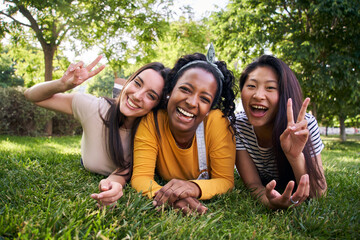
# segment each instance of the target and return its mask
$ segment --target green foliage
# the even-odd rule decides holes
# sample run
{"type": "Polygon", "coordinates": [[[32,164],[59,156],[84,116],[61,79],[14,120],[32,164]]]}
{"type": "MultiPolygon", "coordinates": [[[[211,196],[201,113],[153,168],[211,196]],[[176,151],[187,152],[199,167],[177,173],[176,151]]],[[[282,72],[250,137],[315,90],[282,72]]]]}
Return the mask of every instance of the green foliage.
{"type": "Polygon", "coordinates": [[[190,54],[197,52],[206,54],[206,48],[209,43],[211,38],[211,34],[207,27],[204,23],[195,21],[191,19],[186,19],[185,17],[181,17],[178,21],[172,21],[166,35],[161,38],[157,43],[157,47],[155,48],[156,56],[156,60],[163,63],[169,67],[173,67],[177,59],[183,55],[190,54]]]}
{"type": "Polygon", "coordinates": [[[241,65],[241,68],[255,57],[269,51],[282,59],[295,71],[301,83],[305,96],[309,96],[315,104],[313,108],[319,120],[337,115],[341,118],[354,117],[359,113],[360,85],[359,77],[360,55],[360,46],[357,41],[360,37],[360,6],[357,1],[339,1],[333,0],[311,1],[268,1],[248,0],[244,1],[230,1],[227,9],[214,14],[212,18],[212,30],[217,39],[215,41],[227,62],[241,65]]]}
{"type": "Polygon", "coordinates": [[[16,87],[18,88],[12,88],[0,88],[0,93],[1,103],[0,107],[1,129],[1,134],[27,135],[32,134],[36,135],[43,131],[44,128],[47,121],[51,119],[55,114],[51,112],[44,109],[38,107],[32,103],[26,100],[23,94],[24,88],[16,87]]]}
{"type": "Polygon", "coordinates": [[[0,134],[23,135],[27,135],[36,136],[45,134],[45,126],[48,121],[53,118],[54,120],[53,126],[54,130],[53,133],[59,135],[68,135],[79,134],[81,131],[81,127],[78,121],[74,120],[72,116],[68,116],[64,114],[55,112],[39,107],[32,103],[26,100],[23,93],[26,88],[16,87],[0,88],[0,120],[1,118],[0,127],[0,134]]]}
{"type": "Polygon", "coordinates": [[[114,84],[114,76],[112,70],[108,68],[105,68],[102,72],[95,76],[94,78],[87,82],[87,89],[86,87],[87,92],[93,95],[100,97],[112,97],[112,92],[114,84]]]}
{"type": "Polygon", "coordinates": [[[99,239],[219,239],[359,239],[360,215],[360,198],[358,176],[360,169],[359,151],[360,147],[360,137],[351,137],[348,142],[342,143],[333,138],[324,138],[325,148],[321,153],[328,185],[328,192],[326,197],[319,200],[311,200],[296,208],[283,211],[270,211],[252,198],[237,175],[235,182],[235,189],[231,192],[203,202],[209,209],[208,213],[202,216],[184,216],[170,208],[156,210],[152,206],[151,200],[141,196],[128,185],[125,189],[125,193],[114,209],[97,209],[95,201],[90,198],[90,194],[98,191],[98,182],[104,177],[86,171],[80,164],[80,136],[57,138],[0,136],[0,160],[2,164],[0,171],[0,237],[7,239],[99,239]]]}
{"type": "MultiPolygon", "coordinates": [[[[134,64],[124,71],[129,74],[137,70],[141,66],[151,61],[155,61],[163,63],[166,67],[172,68],[179,57],[197,52],[206,54],[206,46],[210,43],[211,33],[206,24],[199,21],[191,20],[193,19],[182,16],[179,20],[170,22],[166,29],[164,34],[157,40],[156,45],[150,53],[146,53],[148,56],[137,60],[134,64]]],[[[203,20],[205,23],[206,19],[203,20]]]]}
{"type": "MultiPolygon", "coordinates": [[[[37,83],[44,82],[44,61],[43,52],[39,48],[32,46],[36,44],[29,40],[28,42],[11,42],[5,46],[1,52],[0,63],[0,72],[2,68],[3,74],[0,75],[0,83],[3,87],[8,86],[23,86],[30,87],[37,83]]],[[[66,70],[69,63],[67,59],[61,56],[61,51],[58,51],[58,57],[57,55],[54,62],[53,77],[56,79],[60,78],[66,70]]]]}
{"type": "Polygon", "coordinates": [[[24,80],[20,77],[15,74],[16,69],[15,68],[15,63],[14,63],[9,55],[7,50],[2,49],[1,51],[0,62],[0,87],[6,87],[11,86],[9,87],[18,86],[23,86],[24,84],[24,80]]]}

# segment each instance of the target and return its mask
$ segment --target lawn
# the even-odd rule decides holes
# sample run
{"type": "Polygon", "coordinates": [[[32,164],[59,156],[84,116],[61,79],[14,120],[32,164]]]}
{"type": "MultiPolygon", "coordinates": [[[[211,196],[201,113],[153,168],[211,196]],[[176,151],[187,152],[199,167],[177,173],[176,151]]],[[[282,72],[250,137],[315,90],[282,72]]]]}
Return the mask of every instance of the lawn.
{"type": "Polygon", "coordinates": [[[201,216],[184,216],[176,211],[166,208],[158,211],[153,208],[150,200],[140,196],[129,185],[125,189],[125,193],[114,209],[98,209],[95,201],[90,198],[90,194],[97,191],[97,185],[102,176],[90,173],[83,169],[80,164],[80,137],[26,137],[0,136],[0,239],[66,239],[86,238],[93,239],[229,239],[355,239],[360,239],[360,137],[348,136],[348,142],[340,143],[336,137],[322,137],[325,145],[322,155],[328,186],[327,197],[319,200],[312,200],[296,208],[283,211],[273,211],[264,207],[252,198],[241,182],[240,177],[236,176],[235,189],[229,193],[204,202],[209,209],[208,214],[201,216]]]}

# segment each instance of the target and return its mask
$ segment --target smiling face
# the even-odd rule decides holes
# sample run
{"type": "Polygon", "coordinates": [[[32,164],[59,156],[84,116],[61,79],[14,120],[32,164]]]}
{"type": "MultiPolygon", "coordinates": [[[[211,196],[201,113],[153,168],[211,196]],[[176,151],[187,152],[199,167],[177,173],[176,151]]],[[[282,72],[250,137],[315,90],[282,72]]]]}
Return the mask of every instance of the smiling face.
{"type": "Polygon", "coordinates": [[[130,121],[138,117],[144,116],[152,110],[159,102],[163,91],[164,85],[164,79],[159,73],[152,69],[146,69],[137,75],[132,81],[128,83],[122,91],[120,98],[120,107],[121,113],[128,117],[129,122],[130,121]]]}
{"type": "Polygon", "coordinates": [[[217,83],[215,77],[210,73],[200,68],[190,68],[184,72],[182,76],[178,80],[170,96],[167,107],[167,112],[168,112],[170,128],[174,136],[178,133],[185,133],[194,134],[198,126],[203,120],[211,108],[212,103],[215,97],[217,89],[217,83]]]}
{"type": "Polygon", "coordinates": [[[272,68],[268,67],[258,67],[251,72],[246,80],[241,93],[241,97],[243,106],[250,123],[256,128],[268,127],[272,128],[275,117],[278,111],[279,94],[278,85],[278,79],[277,75],[272,68]]]}

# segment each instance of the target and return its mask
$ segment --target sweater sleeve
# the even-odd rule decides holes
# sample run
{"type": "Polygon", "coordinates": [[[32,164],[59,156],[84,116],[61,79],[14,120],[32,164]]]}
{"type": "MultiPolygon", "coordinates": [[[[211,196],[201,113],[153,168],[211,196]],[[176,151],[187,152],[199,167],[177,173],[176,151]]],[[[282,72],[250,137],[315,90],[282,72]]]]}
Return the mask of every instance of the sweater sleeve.
{"type": "Polygon", "coordinates": [[[208,154],[207,153],[208,161],[208,168],[210,175],[210,179],[206,180],[191,180],[200,187],[202,194],[200,198],[202,200],[210,199],[216,195],[225,193],[234,187],[234,175],[235,155],[236,151],[235,142],[233,135],[228,128],[229,122],[227,118],[222,117],[222,113],[217,109],[209,118],[206,124],[206,142],[208,154]]]}
{"type": "Polygon", "coordinates": [[[138,128],[135,136],[134,145],[133,172],[131,180],[131,184],[133,188],[150,198],[154,196],[155,192],[161,189],[161,186],[154,180],[154,176],[158,151],[158,147],[156,131],[152,112],[145,117],[141,121],[138,128]]]}

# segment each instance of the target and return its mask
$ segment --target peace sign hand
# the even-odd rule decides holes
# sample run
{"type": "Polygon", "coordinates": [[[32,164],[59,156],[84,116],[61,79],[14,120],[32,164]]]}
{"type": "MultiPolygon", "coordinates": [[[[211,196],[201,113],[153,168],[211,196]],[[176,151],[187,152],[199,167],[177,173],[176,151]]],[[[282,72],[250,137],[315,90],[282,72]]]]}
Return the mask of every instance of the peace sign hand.
{"type": "Polygon", "coordinates": [[[98,56],[93,62],[88,65],[88,66],[84,67],[84,62],[81,61],[75,64],[70,64],[70,65],[63,76],[62,76],[61,80],[65,85],[68,90],[73,88],[81,84],[88,79],[96,75],[105,68],[105,65],[103,65],[92,71],[91,71],[98,63],[102,57],[103,56],[98,56]]]}
{"type": "Polygon", "coordinates": [[[280,137],[281,146],[283,150],[285,155],[287,156],[288,160],[297,158],[301,155],[309,136],[309,131],[307,127],[307,121],[305,118],[306,111],[311,98],[306,98],[303,103],[298,116],[296,123],[294,122],[292,104],[292,100],[293,99],[289,98],[287,104],[287,116],[288,122],[287,127],[280,137]]]}

